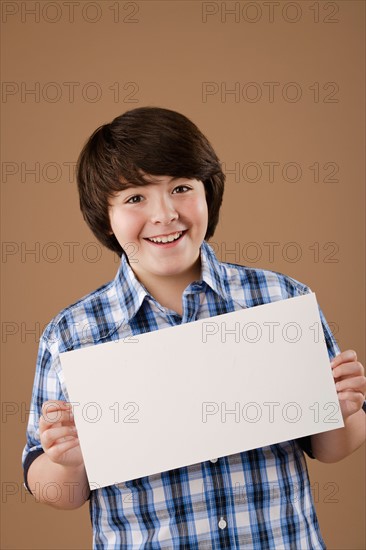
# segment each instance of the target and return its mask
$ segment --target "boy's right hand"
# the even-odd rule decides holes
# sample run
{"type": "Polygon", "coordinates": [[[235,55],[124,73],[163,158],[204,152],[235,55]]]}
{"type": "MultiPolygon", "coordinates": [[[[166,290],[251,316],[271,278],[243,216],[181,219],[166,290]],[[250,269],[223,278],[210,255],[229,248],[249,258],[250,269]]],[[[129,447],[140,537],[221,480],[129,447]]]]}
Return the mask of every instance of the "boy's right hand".
{"type": "Polygon", "coordinates": [[[84,465],[83,459],[72,412],[72,405],[63,401],[58,401],[47,401],[42,404],[42,414],[39,420],[40,439],[43,449],[51,461],[66,467],[76,468],[84,465]]]}

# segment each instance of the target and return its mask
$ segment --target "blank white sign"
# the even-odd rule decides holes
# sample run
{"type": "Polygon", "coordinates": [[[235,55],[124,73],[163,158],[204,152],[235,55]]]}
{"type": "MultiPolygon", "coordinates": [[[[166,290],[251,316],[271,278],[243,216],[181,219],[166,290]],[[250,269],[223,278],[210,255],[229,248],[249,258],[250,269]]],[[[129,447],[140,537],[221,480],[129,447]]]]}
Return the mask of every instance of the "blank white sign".
{"type": "Polygon", "coordinates": [[[315,294],[305,295],[134,336],[128,339],[88,347],[59,354],[70,399],[74,404],[74,416],[89,482],[92,487],[101,487],[300,437],[343,427],[343,421],[335,388],[315,294]]]}

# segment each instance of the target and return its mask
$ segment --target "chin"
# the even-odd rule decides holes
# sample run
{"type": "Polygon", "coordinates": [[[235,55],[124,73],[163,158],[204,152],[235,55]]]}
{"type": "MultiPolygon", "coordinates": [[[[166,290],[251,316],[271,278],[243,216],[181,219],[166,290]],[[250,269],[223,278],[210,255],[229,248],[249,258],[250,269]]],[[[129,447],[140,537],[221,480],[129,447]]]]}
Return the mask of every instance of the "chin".
{"type": "Polygon", "coordinates": [[[167,269],[165,270],[161,270],[156,272],[157,275],[166,276],[174,276],[179,275],[182,271],[182,269],[167,269]]]}
{"type": "Polygon", "coordinates": [[[187,268],[181,267],[174,268],[172,267],[168,267],[165,269],[158,269],[156,272],[157,275],[166,276],[178,276],[184,272],[185,272],[187,268]]]}

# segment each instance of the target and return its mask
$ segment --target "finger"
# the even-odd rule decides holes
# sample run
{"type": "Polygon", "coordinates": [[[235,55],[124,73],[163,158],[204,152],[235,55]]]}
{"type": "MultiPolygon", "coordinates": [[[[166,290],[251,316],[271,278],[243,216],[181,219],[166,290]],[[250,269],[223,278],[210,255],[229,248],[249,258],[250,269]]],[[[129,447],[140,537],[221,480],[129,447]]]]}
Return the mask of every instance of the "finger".
{"type": "Polygon", "coordinates": [[[355,351],[353,350],[344,350],[346,351],[342,352],[333,359],[330,364],[332,368],[333,368],[339,365],[344,362],[353,361],[357,361],[357,355],[355,351]]]}
{"type": "Polygon", "coordinates": [[[44,426],[49,426],[56,424],[70,423],[74,423],[74,419],[71,408],[63,408],[53,409],[49,409],[45,409],[45,412],[41,416],[42,422],[44,426]]]}
{"type": "Polygon", "coordinates": [[[42,434],[41,441],[43,447],[48,448],[50,447],[59,440],[64,438],[68,438],[77,436],[76,428],[70,427],[62,427],[58,428],[52,428],[48,429],[42,434]]]}
{"type": "Polygon", "coordinates": [[[338,378],[342,376],[357,375],[363,375],[364,371],[364,367],[363,366],[360,362],[356,361],[352,362],[343,363],[340,365],[335,367],[334,366],[332,371],[334,378],[338,378]]]}
{"type": "Polygon", "coordinates": [[[337,394],[338,396],[339,401],[349,401],[354,403],[357,404],[360,409],[361,409],[365,399],[363,394],[359,392],[348,391],[344,391],[337,394]]]}
{"type": "Polygon", "coordinates": [[[68,436],[61,437],[54,441],[53,441],[51,445],[43,446],[43,449],[47,452],[54,447],[64,443],[66,442],[73,441],[76,439],[78,440],[78,438],[75,434],[75,436],[71,436],[67,435],[68,436]]]}
{"type": "Polygon", "coordinates": [[[335,384],[337,392],[341,392],[345,391],[350,390],[354,392],[358,392],[364,395],[366,391],[366,377],[354,377],[339,381],[335,384]]]}
{"type": "Polygon", "coordinates": [[[61,409],[62,410],[66,410],[72,408],[72,404],[68,402],[57,400],[48,400],[43,403],[42,408],[42,414],[48,411],[61,409]]]}
{"type": "Polygon", "coordinates": [[[79,442],[78,438],[75,437],[65,442],[55,444],[50,448],[47,451],[48,456],[50,457],[52,461],[57,462],[62,455],[66,452],[78,446],[79,442]]]}

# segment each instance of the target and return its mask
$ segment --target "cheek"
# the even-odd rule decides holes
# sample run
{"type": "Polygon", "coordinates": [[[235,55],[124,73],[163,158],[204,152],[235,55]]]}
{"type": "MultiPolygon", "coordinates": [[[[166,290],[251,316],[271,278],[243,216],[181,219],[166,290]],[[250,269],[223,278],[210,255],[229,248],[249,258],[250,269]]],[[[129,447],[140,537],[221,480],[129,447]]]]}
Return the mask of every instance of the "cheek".
{"type": "Polygon", "coordinates": [[[208,208],[207,203],[205,197],[204,197],[199,200],[197,200],[193,201],[189,208],[190,215],[195,218],[197,222],[199,222],[198,221],[202,223],[206,220],[208,219],[208,208]]]}
{"type": "Polygon", "coordinates": [[[117,236],[120,231],[121,222],[120,224],[119,219],[118,212],[114,211],[113,211],[111,213],[110,211],[109,217],[111,228],[114,234],[117,236]]]}
{"type": "Polygon", "coordinates": [[[114,211],[110,216],[110,221],[113,232],[118,236],[132,240],[138,233],[141,228],[142,224],[139,216],[135,214],[132,215],[128,212],[123,212],[114,211]]]}

